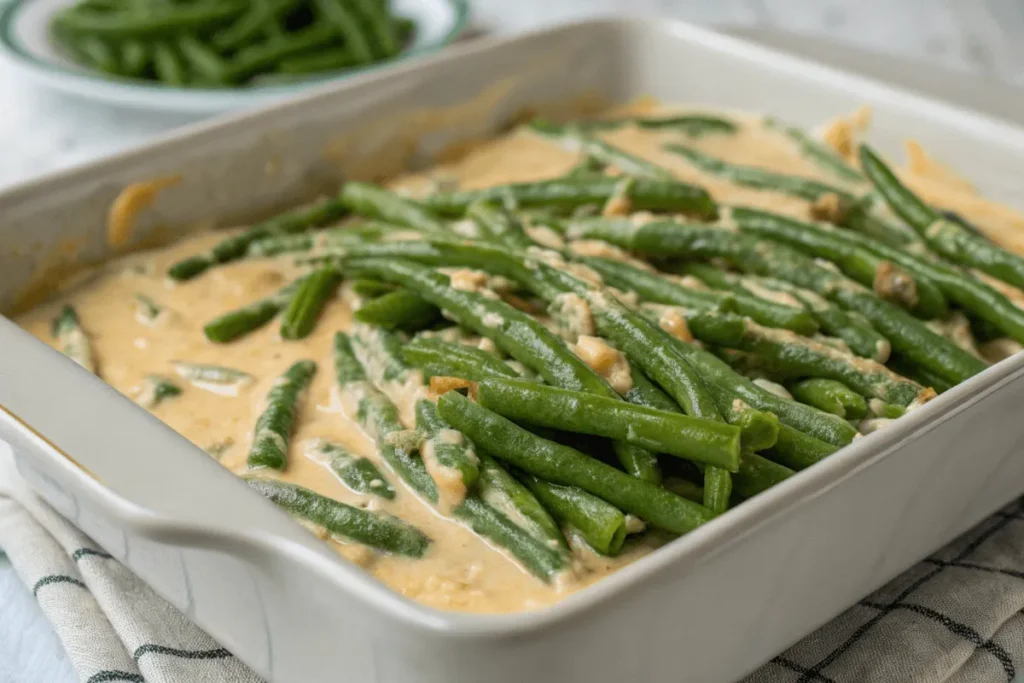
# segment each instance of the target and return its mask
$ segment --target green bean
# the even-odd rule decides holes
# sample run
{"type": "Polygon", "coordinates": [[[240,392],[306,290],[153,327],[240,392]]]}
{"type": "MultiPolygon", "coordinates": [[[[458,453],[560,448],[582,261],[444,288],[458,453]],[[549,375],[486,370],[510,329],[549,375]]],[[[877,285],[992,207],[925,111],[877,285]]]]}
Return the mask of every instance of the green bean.
{"type": "Polygon", "coordinates": [[[327,267],[314,272],[302,279],[282,315],[281,330],[281,338],[289,340],[303,339],[311,333],[328,299],[333,296],[341,277],[337,270],[331,267],[327,267]]]}
{"type": "Polygon", "coordinates": [[[395,25],[388,12],[386,3],[382,3],[377,0],[352,0],[353,10],[358,13],[363,21],[369,28],[371,34],[375,41],[373,45],[377,57],[385,59],[393,57],[401,51],[402,46],[399,39],[399,27],[395,25]]]}
{"type": "Polygon", "coordinates": [[[867,403],[863,397],[842,383],[831,379],[821,378],[810,378],[788,385],[787,388],[795,399],[824,411],[837,415],[846,419],[853,420],[863,418],[867,411],[867,403]]]}
{"type": "Polygon", "coordinates": [[[85,36],[73,39],[72,48],[88,65],[100,71],[113,75],[122,75],[122,68],[114,49],[100,37],[92,36],[85,36]]]}
{"type": "Polygon", "coordinates": [[[171,361],[176,374],[198,386],[205,384],[220,385],[236,385],[246,383],[252,380],[252,375],[236,369],[217,365],[199,364],[182,361],[171,361]]]}
{"type": "MultiPolygon", "coordinates": [[[[420,447],[420,455],[435,480],[440,484],[453,478],[448,473],[456,475],[463,488],[463,492],[471,489],[475,484],[479,476],[479,461],[472,444],[467,442],[460,433],[452,429],[438,417],[434,402],[428,399],[419,399],[415,405],[416,427],[426,438],[420,447]]],[[[454,488],[452,485],[444,488],[454,488]]]]}
{"type": "Polygon", "coordinates": [[[916,365],[911,361],[902,357],[896,356],[890,360],[889,365],[898,373],[920,384],[925,387],[930,387],[940,394],[956,386],[944,378],[937,375],[929,370],[916,365]]]}
{"type": "Polygon", "coordinates": [[[454,376],[476,382],[492,377],[501,377],[518,378],[519,374],[506,363],[494,355],[478,348],[445,342],[438,339],[419,336],[402,347],[401,354],[404,361],[411,366],[424,370],[428,374],[438,376],[454,376]]]}
{"type": "Polygon", "coordinates": [[[377,297],[397,290],[397,288],[393,285],[376,280],[362,279],[356,279],[351,282],[352,291],[359,296],[370,297],[377,297]]]}
{"type": "Polygon", "coordinates": [[[284,37],[252,45],[239,50],[229,62],[225,79],[231,82],[241,82],[259,72],[276,66],[282,59],[307,52],[314,49],[327,46],[337,38],[336,28],[324,22],[318,22],[307,28],[291,33],[284,37]]]}
{"type": "MultiPolygon", "coordinates": [[[[921,398],[923,387],[890,371],[883,365],[870,360],[857,357],[811,339],[798,336],[788,331],[766,328],[748,321],[746,332],[740,342],[731,347],[754,354],[770,369],[788,377],[813,377],[830,379],[845,384],[861,395],[878,398],[904,407],[921,398]]],[[[714,343],[728,347],[729,338],[724,336],[721,340],[707,339],[714,343]]]]}
{"type": "Polygon", "coordinates": [[[566,541],[558,525],[547,508],[530,489],[514,477],[496,460],[485,453],[481,453],[479,464],[479,498],[495,509],[501,511],[518,526],[549,548],[556,550],[568,550],[566,541]]]}
{"type": "Polygon", "coordinates": [[[293,56],[281,59],[277,64],[275,68],[278,73],[294,75],[298,75],[346,69],[355,66],[360,63],[348,50],[343,48],[316,48],[308,54],[300,53],[293,56]]]}
{"type": "Polygon", "coordinates": [[[275,234],[250,243],[246,250],[246,256],[267,257],[287,253],[302,252],[323,249],[329,249],[376,239],[387,233],[401,229],[402,227],[373,221],[312,232],[305,232],[286,234],[275,234]]]}
{"type": "MultiPolygon", "coordinates": [[[[566,180],[562,179],[491,187],[483,189],[434,194],[424,199],[424,204],[441,215],[450,216],[462,216],[471,203],[481,200],[504,201],[507,197],[519,208],[548,207],[568,212],[586,205],[602,205],[612,197],[620,186],[622,179],[610,177],[566,180]]],[[[638,178],[629,190],[628,197],[632,208],[638,211],[642,210],[687,213],[703,218],[714,218],[717,214],[715,203],[704,189],[677,181],[657,180],[638,178]]]]}
{"type": "Polygon", "coordinates": [[[386,391],[386,385],[390,383],[404,384],[409,380],[410,368],[402,361],[401,352],[403,339],[396,333],[377,326],[356,323],[351,326],[350,335],[354,351],[366,370],[369,379],[375,384],[386,391]]]}
{"type": "Polygon", "coordinates": [[[889,342],[865,321],[861,321],[858,316],[850,316],[839,307],[813,292],[774,278],[746,276],[726,272],[705,264],[683,263],[680,271],[698,278],[709,286],[717,288],[740,288],[754,296],[770,297],[777,293],[790,296],[805,306],[818,322],[822,331],[843,340],[854,354],[880,362],[886,362],[891,351],[889,342]]]}
{"type": "Polygon", "coordinates": [[[865,173],[889,207],[916,231],[932,250],[954,263],[979,270],[1019,288],[1024,287],[1024,258],[1002,249],[954,221],[947,220],[908,189],[872,150],[867,145],[860,145],[860,160],[865,173]]]}
{"type": "Polygon", "coordinates": [[[824,258],[832,262],[851,278],[872,289],[881,298],[895,302],[914,310],[920,315],[927,318],[942,317],[948,314],[948,306],[942,291],[929,279],[903,271],[890,261],[881,259],[872,251],[853,246],[848,242],[834,238],[828,230],[815,230],[813,225],[765,211],[735,207],[732,211],[732,218],[740,231],[767,239],[782,242],[816,257],[824,258]]]}
{"type": "Polygon", "coordinates": [[[189,82],[185,67],[179,54],[171,44],[161,41],[157,41],[152,44],[153,51],[154,71],[157,79],[170,86],[181,86],[189,82]]]}
{"type": "Polygon", "coordinates": [[[708,466],[703,468],[704,481],[702,502],[704,506],[716,514],[720,514],[728,510],[730,499],[733,489],[733,476],[729,471],[718,467],[708,466]]]}
{"type": "Polygon", "coordinates": [[[120,47],[120,51],[119,59],[122,72],[127,76],[138,77],[142,75],[146,70],[148,66],[150,57],[149,49],[145,43],[137,39],[131,39],[123,42],[120,47]]]}
{"type": "Polygon", "coordinates": [[[343,484],[354,492],[366,495],[374,495],[392,501],[396,495],[396,491],[377,467],[369,458],[358,457],[340,445],[324,441],[318,441],[313,446],[311,450],[325,459],[326,463],[343,484]]]}
{"type": "Polygon", "coordinates": [[[250,41],[269,25],[276,21],[277,16],[291,9],[298,4],[297,0],[257,0],[252,2],[246,12],[231,24],[213,35],[212,42],[213,46],[222,52],[238,49],[250,41]]]}
{"type": "Polygon", "coordinates": [[[371,300],[363,305],[355,312],[354,317],[359,321],[391,329],[414,331],[424,329],[439,319],[441,313],[439,309],[408,289],[398,289],[371,300]]]}
{"type": "Polygon", "coordinates": [[[732,120],[709,114],[684,114],[659,117],[634,117],[621,119],[582,121],[577,124],[585,130],[599,130],[620,128],[629,124],[643,129],[660,130],[668,129],[680,132],[688,137],[697,138],[712,134],[724,134],[729,135],[737,132],[738,126],[732,120]]]}
{"type": "Polygon", "coordinates": [[[601,220],[575,223],[572,230],[574,237],[601,238],[623,247],[664,256],[708,258],[723,257],[746,271],[775,276],[816,292],[851,310],[859,312],[881,333],[890,340],[893,349],[950,381],[958,383],[984,370],[985,364],[954,345],[899,308],[872,295],[855,283],[786,246],[761,240],[753,236],[719,229],[664,221],[635,226],[630,222],[601,220]]]}
{"type": "Polygon", "coordinates": [[[383,393],[367,380],[365,366],[355,357],[350,339],[345,333],[339,332],[335,334],[334,353],[335,375],[339,389],[355,398],[357,406],[356,419],[360,425],[376,443],[381,457],[402,481],[406,483],[413,491],[429,502],[436,505],[439,499],[438,487],[420,458],[414,457],[407,438],[408,432],[400,422],[397,408],[383,393]]]}
{"type": "Polygon", "coordinates": [[[666,479],[664,484],[664,488],[672,493],[700,504],[704,500],[704,495],[702,487],[690,481],[683,479],[674,477],[666,479]]]}
{"type": "Polygon", "coordinates": [[[575,256],[574,259],[586,265],[599,274],[605,284],[625,292],[634,291],[641,299],[656,303],[672,305],[694,310],[712,310],[724,312],[733,312],[737,310],[736,299],[729,294],[693,289],[671,280],[659,273],[617,259],[600,257],[575,256]]]}
{"type": "Polygon", "coordinates": [[[177,396],[182,393],[182,389],[171,380],[167,378],[155,375],[149,375],[144,378],[143,388],[136,400],[143,408],[152,409],[159,405],[163,400],[177,396]]]}
{"type": "Polygon", "coordinates": [[[855,198],[840,188],[808,178],[781,173],[758,167],[738,165],[727,162],[684,145],[669,143],[661,148],[681,157],[699,170],[709,175],[728,180],[738,185],[749,188],[776,192],[813,202],[827,195],[835,195],[848,203],[854,202],[855,198]]]}
{"type": "Polygon", "coordinates": [[[493,455],[543,480],[567,486],[576,486],[612,504],[621,510],[634,514],[654,526],[675,533],[685,533],[711,519],[713,514],[702,506],[675,495],[659,487],[640,480],[566,446],[542,439],[455,392],[448,392],[439,399],[438,410],[442,417],[493,455]]]}
{"type": "Polygon", "coordinates": [[[110,13],[79,11],[73,7],[56,15],[53,20],[54,26],[73,35],[85,35],[108,39],[145,38],[177,34],[183,31],[200,30],[221,22],[230,20],[240,15],[245,10],[245,3],[230,0],[223,0],[215,3],[169,6],[158,11],[135,13],[118,12],[110,13]]]}
{"type": "Polygon", "coordinates": [[[504,549],[534,575],[545,582],[549,582],[566,568],[566,559],[563,553],[546,545],[529,534],[512,522],[506,515],[487,504],[475,495],[470,495],[457,507],[453,510],[453,516],[463,522],[475,533],[489,540],[499,547],[504,549]]]}
{"type": "Polygon", "coordinates": [[[780,483],[794,474],[793,470],[754,453],[744,453],[741,458],[739,470],[733,477],[734,491],[737,495],[743,498],[750,498],[780,483]]]}
{"type": "Polygon", "coordinates": [[[767,416],[773,414],[784,424],[788,424],[820,440],[839,446],[845,445],[853,440],[857,432],[847,423],[833,416],[797,403],[783,399],[767,391],[735,372],[725,363],[710,353],[666,334],[664,343],[672,347],[695,367],[703,378],[721,412],[730,423],[740,426],[743,431],[743,450],[761,450],[774,445],[777,432],[783,426],[770,420],[767,416]]]}
{"type": "Polygon", "coordinates": [[[250,469],[267,468],[281,470],[286,469],[289,443],[298,408],[298,403],[316,371],[316,364],[311,361],[305,360],[294,363],[273,385],[266,399],[266,407],[256,422],[251,448],[247,460],[247,465],[250,469]]]}
{"type": "Polygon", "coordinates": [[[830,149],[827,145],[814,139],[798,128],[786,124],[772,117],[766,117],[763,121],[765,126],[781,133],[795,144],[800,154],[820,169],[848,183],[859,184],[864,183],[864,177],[841,157],[830,149]]]}
{"type": "Polygon", "coordinates": [[[139,293],[133,295],[136,305],[136,319],[143,324],[148,325],[153,325],[164,309],[152,299],[146,295],[139,293]]]}
{"type": "Polygon", "coordinates": [[[682,271],[693,276],[712,289],[729,291],[735,303],[735,311],[759,323],[769,327],[787,329],[806,336],[815,334],[819,328],[818,323],[810,312],[803,308],[781,303],[757,296],[748,289],[732,283],[715,268],[698,264],[688,264],[682,271]]]}
{"type": "Polygon", "coordinates": [[[474,221],[480,229],[494,240],[514,249],[527,249],[534,246],[533,240],[528,237],[521,222],[516,215],[500,206],[496,201],[481,200],[470,205],[467,210],[466,215],[474,221]]]}
{"type": "Polygon", "coordinates": [[[761,451],[763,455],[791,469],[799,471],[808,467],[822,460],[838,450],[837,446],[817,439],[785,424],[780,424],[776,442],[771,448],[761,451]]]}
{"type": "Polygon", "coordinates": [[[213,265],[230,262],[244,257],[252,243],[274,236],[298,233],[340,218],[348,212],[336,197],[285,212],[255,225],[243,232],[227,238],[215,244],[209,253],[197,255],[176,263],[169,268],[168,275],[175,280],[187,280],[197,276],[213,265]]]}
{"type": "Polygon", "coordinates": [[[226,343],[260,328],[276,316],[292,299],[301,286],[305,278],[300,278],[290,283],[273,295],[256,301],[244,307],[224,314],[206,324],[203,329],[207,339],[216,343],[226,343]]]}
{"type": "Polygon", "coordinates": [[[879,257],[895,263],[920,280],[932,281],[947,298],[976,317],[997,328],[1018,341],[1024,341],[1024,313],[1000,292],[976,279],[970,274],[958,268],[907,250],[889,246],[867,236],[847,230],[839,230],[820,224],[804,224],[800,227],[806,232],[816,231],[826,233],[831,240],[870,251],[879,257]]]}
{"type": "Polygon", "coordinates": [[[428,233],[443,235],[450,234],[443,222],[433,217],[425,209],[414,202],[387,190],[370,184],[355,182],[347,182],[343,188],[340,197],[341,204],[354,213],[402,225],[428,233]]]}
{"type": "Polygon", "coordinates": [[[546,386],[526,380],[504,379],[488,379],[479,383],[477,400],[484,406],[512,420],[575,432],[591,434],[627,442],[655,452],[662,452],[697,462],[709,463],[735,471],[738,464],[740,441],[740,428],[709,419],[686,416],[635,405],[619,400],[546,386]]]}
{"type": "Polygon", "coordinates": [[[346,4],[339,0],[315,0],[315,5],[324,19],[335,26],[341,35],[347,49],[357,64],[367,64],[374,61],[374,56],[370,45],[359,21],[346,4]]]}
{"type": "Polygon", "coordinates": [[[627,535],[625,517],[623,513],[612,505],[576,487],[562,486],[541,480],[529,474],[523,474],[522,479],[537,498],[561,524],[570,525],[579,530],[588,544],[598,552],[605,555],[615,555],[619,553],[627,535]]]}
{"type": "Polygon", "coordinates": [[[619,149],[597,138],[586,134],[577,126],[560,126],[545,120],[536,119],[528,124],[529,129],[543,136],[569,145],[606,166],[613,166],[626,175],[661,180],[673,180],[671,172],[637,156],[619,149]]]}
{"type": "Polygon", "coordinates": [[[198,82],[211,85],[220,85],[227,83],[227,63],[214,51],[194,36],[187,33],[177,38],[176,46],[198,82]]]}
{"type": "Polygon", "coordinates": [[[351,506],[296,485],[269,479],[247,478],[248,485],[293,515],[324,528],[330,533],[350,539],[384,552],[413,557],[422,557],[431,543],[430,539],[418,529],[394,516],[351,506]]]}
{"type": "Polygon", "coordinates": [[[90,372],[96,373],[96,364],[90,341],[81,324],[76,311],[71,305],[67,304],[60,311],[57,317],[51,323],[51,334],[57,341],[61,352],[75,362],[90,372]]]}

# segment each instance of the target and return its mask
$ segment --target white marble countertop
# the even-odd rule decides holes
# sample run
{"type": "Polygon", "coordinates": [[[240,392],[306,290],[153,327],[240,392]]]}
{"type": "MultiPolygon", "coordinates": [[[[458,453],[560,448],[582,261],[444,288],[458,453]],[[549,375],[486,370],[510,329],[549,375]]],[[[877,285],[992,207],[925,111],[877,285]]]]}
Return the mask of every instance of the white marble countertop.
{"type": "MultiPolygon", "coordinates": [[[[511,33],[592,16],[623,14],[670,17],[705,24],[742,28],[749,35],[771,36],[770,43],[804,52],[817,43],[816,55],[830,41],[958,73],[969,78],[1000,81],[1006,85],[1008,108],[1024,120],[1024,92],[1010,86],[1024,87],[1024,3],[1017,0],[715,0],[473,0],[476,27],[490,32],[511,33]],[[818,39],[808,44],[789,34],[818,39]]],[[[21,182],[55,169],[77,164],[141,142],[191,120],[185,117],[117,110],[44,91],[23,82],[0,60],[0,187],[21,182]]],[[[0,683],[35,681],[69,683],[75,678],[64,654],[27,590],[20,584],[0,554],[0,654],[0,683]]],[[[937,72],[919,71],[905,65],[892,69],[934,80],[937,72]]]]}

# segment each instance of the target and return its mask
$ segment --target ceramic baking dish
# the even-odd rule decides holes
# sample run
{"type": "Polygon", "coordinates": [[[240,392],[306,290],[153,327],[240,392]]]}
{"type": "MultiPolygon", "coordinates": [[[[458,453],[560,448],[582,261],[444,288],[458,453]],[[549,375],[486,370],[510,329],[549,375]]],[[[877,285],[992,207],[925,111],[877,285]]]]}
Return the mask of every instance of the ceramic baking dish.
{"type": "MultiPolygon", "coordinates": [[[[47,500],[262,675],[280,683],[342,680],[364,682],[658,681],[723,683],[739,677],[1024,491],[1024,423],[1017,415],[1024,398],[1024,353],[999,364],[911,414],[557,606],[525,614],[478,616],[439,612],[411,603],[344,561],[199,450],[103,383],[0,317],[0,436],[12,446],[21,473],[47,500]]],[[[423,160],[443,146],[494,133],[526,106],[596,96],[619,102],[647,93],[662,99],[758,110],[810,125],[869,102],[876,110],[871,140],[890,153],[911,135],[1000,200],[1019,203],[1024,166],[1024,130],[679,23],[600,21],[456,47],[443,55],[369,75],[287,104],[183,131],[145,148],[13,190],[0,197],[0,308],[8,307],[40,271],[109,256],[103,232],[107,205],[128,182],[179,173],[183,181],[160,196],[138,224],[137,241],[152,241],[199,222],[264,211],[382,163],[423,160]]]]}

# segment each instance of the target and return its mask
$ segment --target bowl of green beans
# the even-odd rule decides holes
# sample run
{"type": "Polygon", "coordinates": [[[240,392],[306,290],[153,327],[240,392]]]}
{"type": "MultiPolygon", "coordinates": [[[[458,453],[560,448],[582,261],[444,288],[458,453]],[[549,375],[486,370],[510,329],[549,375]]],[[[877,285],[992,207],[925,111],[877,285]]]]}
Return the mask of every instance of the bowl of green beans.
{"type": "Polygon", "coordinates": [[[468,20],[468,0],[201,0],[14,0],[0,9],[0,48],[24,74],[52,88],[123,106],[170,111],[205,113],[252,106],[288,95],[315,84],[382,67],[410,57],[434,51],[455,40],[468,20]]]}

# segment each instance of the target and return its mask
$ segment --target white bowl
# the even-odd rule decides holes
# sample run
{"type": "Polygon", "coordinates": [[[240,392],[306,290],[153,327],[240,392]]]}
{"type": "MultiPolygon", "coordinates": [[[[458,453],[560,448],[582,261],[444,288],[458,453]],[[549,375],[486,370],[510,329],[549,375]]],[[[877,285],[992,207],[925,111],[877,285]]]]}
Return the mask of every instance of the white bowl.
{"type": "Polygon", "coordinates": [[[403,60],[435,51],[452,42],[465,28],[469,15],[468,0],[393,0],[393,11],[416,21],[417,29],[413,41],[403,53],[393,60],[361,68],[314,76],[289,84],[255,85],[230,89],[178,88],[147,81],[135,80],[106,75],[73,62],[51,39],[49,25],[53,15],[76,0],[12,0],[7,4],[0,3],[0,52],[28,78],[48,87],[87,98],[129,108],[200,114],[255,107],[293,95],[302,90],[382,68],[403,60]]]}

